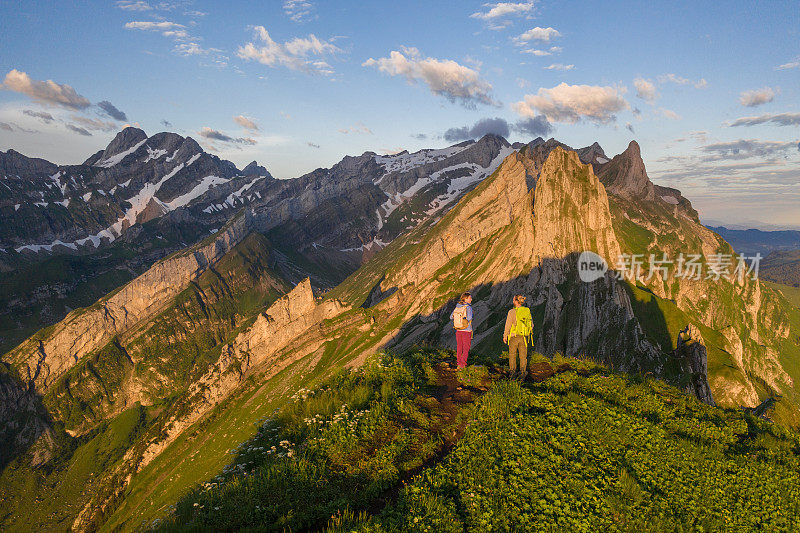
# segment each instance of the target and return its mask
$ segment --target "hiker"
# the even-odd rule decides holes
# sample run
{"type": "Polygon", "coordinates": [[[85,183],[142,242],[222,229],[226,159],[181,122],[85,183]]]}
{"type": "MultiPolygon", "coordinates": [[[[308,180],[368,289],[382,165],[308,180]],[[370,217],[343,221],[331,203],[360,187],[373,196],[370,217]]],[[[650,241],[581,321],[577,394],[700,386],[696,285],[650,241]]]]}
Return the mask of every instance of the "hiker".
{"type": "Polygon", "coordinates": [[[524,306],[526,297],[522,295],[516,295],[513,299],[513,303],[514,307],[508,311],[503,337],[503,342],[509,345],[509,364],[512,378],[518,376],[523,379],[527,376],[527,345],[532,332],[532,317],[529,308],[524,306]],[[519,361],[519,374],[517,374],[517,358],[519,361]]]}
{"type": "Polygon", "coordinates": [[[466,367],[469,349],[470,349],[473,329],[472,328],[473,312],[471,304],[472,300],[472,295],[468,292],[464,292],[460,297],[458,303],[450,316],[453,321],[453,325],[456,331],[457,355],[457,368],[461,369],[466,367]]]}

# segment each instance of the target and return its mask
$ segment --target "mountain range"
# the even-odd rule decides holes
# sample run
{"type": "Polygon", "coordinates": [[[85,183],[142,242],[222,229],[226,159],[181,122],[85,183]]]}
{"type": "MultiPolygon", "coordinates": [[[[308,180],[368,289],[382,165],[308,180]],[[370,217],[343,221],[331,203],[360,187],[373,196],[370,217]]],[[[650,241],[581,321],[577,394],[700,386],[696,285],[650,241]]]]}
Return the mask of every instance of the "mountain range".
{"type": "Polygon", "coordinates": [[[448,316],[460,291],[474,293],[474,352],[500,357],[503,320],[513,294],[526,294],[534,317],[534,347],[540,354],[591,357],[618,371],[656,376],[709,404],[750,408],[772,398],[772,420],[791,427],[800,423],[796,360],[800,353],[800,310],[777,289],[742,274],[684,278],[651,267],[659,258],[693,254],[706,260],[734,251],[723,237],[702,225],[690,202],[677,190],[651,183],[637,142],[610,159],[597,143],[577,150],[553,139],[511,144],[494,134],[441,149],[385,155],[368,152],[291,180],[277,180],[255,162],[243,170],[202,151],[192,139],[164,133],[148,137],[140,130],[126,127],[107,148],[76,167],[60,167],[11,152],[1,154],[6,190],[0,204],[4,223],[20,213],[31,221],[3,234],[3,278],[9,280],[2,296],[14,309],[3,318],[7,348],[0,375],[0,434],[6,446],[0,459],[3,505],[13,511],[0,519],[9,528],[133,529],[165,513],[184,491],[217,475],[229,460],[226,452],[253,435],[254,425],[297,393],[383,350],[402,352],[416,345],[455,346],[448,316]],[[578,257],[585,250],[599,255],[611,269],[592,283],[580,279],[578,257]],[[70,284],[53,264],[72,261],[100,273],[70,284]],[[618,259],[635,255],[644,259],[644,271],[625,278],[618,259]],[[78,308],[62,304],[83,290],[92,299],[78,308]],[[25,282],[32,293],[19,292],[25,282]]]}
{"type": "Polygon", "coordinates": [[[792,230],[777,230],[767,231],[756,229],[732,229],[724,226],[714,227],[709,227],[725,238],[737,252],[749,255],[759,253],[764,257],[773,251],[800,250],[800,231],[792,230]]]}

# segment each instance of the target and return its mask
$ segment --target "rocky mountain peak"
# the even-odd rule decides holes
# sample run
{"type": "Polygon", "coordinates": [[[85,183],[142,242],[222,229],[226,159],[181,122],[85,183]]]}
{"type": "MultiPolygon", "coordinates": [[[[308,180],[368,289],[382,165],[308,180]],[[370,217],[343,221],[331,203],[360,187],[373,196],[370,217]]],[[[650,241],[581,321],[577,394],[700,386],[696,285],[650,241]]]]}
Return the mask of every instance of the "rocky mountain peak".
{"type": "Polygon", "coordinates": [[[599,144],[598,142],[594,142],[593,144],[588,147],[601,153],[605,153],[604,152],[602,148],[599,144]]]}
{"type": "Polygon", "coordinates": [[[497,144],[504,147],[510,146],[510,143],[503,137],[499,135],[490,133],[485,135],[478,140],[477,143],[488,143],[497,144]]]}
{"type": "Polygon", "coordinates": [[[545,141],[542,137],[538,137],[529,143],[528,144],[529,146],[534,147],[541,144],[545,143],[545,141]]]}
{"type": "Polygon", "coordinates": [[[262,176],[269,175],[265,167],[258,165],[257,161],[254,160],[244,167],[242,171],[243,175],[248,176],[255,175],[262,176]]]}
{"type": "Polygon", "coordinates": [[[184,146],[189,150],[194,153],[199,153],[204,152],[198,142],[191,137],[186,137],[184,140],[184,146]]]}
{"type": "Polygon", "coordinates": [[[120,131],[110,143],[104,151],[103,156],[105,158],[115,155],[130,149],[139,143],[147,139],[146,133],[141,129],[129,126],[120,131]]]}
{"type": "Polygon", "coordinates": [[[599,171],[599,178],[609,192],[618,196],[629,199],[640,199],[655,200],[654,186],[647,174],[641,155],[640,147],[636,141],[631,141],[627,149],[615,157],[599,171]]]}
{"type": "Polygon", "coordinates": [[[43,174],[55,172],[58,166],[43,159],[35,158],[30,158],[12,149],[10,149],[5,152],[0,151],[0,174],[25,174],[29,173],[38,174],[43,174]]]}

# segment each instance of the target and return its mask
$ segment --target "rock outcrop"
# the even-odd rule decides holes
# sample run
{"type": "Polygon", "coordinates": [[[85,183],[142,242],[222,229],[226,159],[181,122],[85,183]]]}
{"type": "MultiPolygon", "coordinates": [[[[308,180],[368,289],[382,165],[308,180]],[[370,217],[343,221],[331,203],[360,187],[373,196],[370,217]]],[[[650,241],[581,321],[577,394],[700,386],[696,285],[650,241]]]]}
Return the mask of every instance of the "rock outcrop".
{"type": "Polygon", "coordinates": [[[639,144],[635,141],[631,141],[627,149],[622,153],[614,157],[608,164],[604,166],[600,174],[600,178],[609,193],[629,199],[636,199],[652,201],[655,199],[655,193],[654,186],[647,175],[641,155],[639,144]]]}
{"type": "Polygon", "coordinates": [[[30,450],[31,465],[35,467],[40,466],[52,458],[55,445],[54,433],[50,424],[50,418],[42,404],[41,399],[34,389],[18,381],[14,376],[4,373],[0,373],[0,440],[3,444],[0,453],[0,469],[4,468],[17,453],[22,450],[30,450]]]}
{"type": "Polygon", "coordinates": [[[207,244],[197,246],[157,263],[143,274],[114,293],[88,308],[76,310],[68,315],[63,321],[31,338],[4,356],[4,360],[13,363],[24,380],[42,394],[53,383],[86,355],[104,346],[115,336],[125,333],[145,319],[151,317],[173,299],[188,284],[229,251],[250,232],[243,216],[234,220],[207,244]]]}
{"type": "Polygon", "coordinates": [[[694,395],[704,402],[710,405],[716,405],[707,379],[707,351],[700,332],[696,326],[689,324],[678,334],[677,346],[673,356],[677,361],[683,387],[686,392],[694,395]]]}
{"type": "MultiPolygon", "coordinates": [[[[190,388],[184,399],[186,408],[179,410],[165,425],[167,429],[162,438],[145,450],[138,468],[143,468],[188,427],[232,393],[252,370],[257,368],[266,371],[266,377],[272,376],[307,354],[307,350],[299,349],[302,341],[294,343],[297,348],[282,358],[275,357],[300,337],[318,337],[312,329],[324,320],[337,316],[349,308],[337,300],[329,299],[318,302],[314,296],[310,280],[306,278],[257,317],[254,324],[239,334],[232,343],[222,347],[221,356],[190,388]]],[[[318,339],[315,348],[323,343],[318,339]]]]}

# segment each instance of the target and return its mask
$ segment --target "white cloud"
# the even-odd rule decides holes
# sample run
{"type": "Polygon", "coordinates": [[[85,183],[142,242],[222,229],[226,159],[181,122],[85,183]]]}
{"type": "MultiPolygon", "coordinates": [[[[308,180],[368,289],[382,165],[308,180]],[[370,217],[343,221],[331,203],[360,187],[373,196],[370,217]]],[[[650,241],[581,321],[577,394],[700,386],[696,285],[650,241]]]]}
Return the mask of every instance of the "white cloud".
{"type": "Polygon", "coordinates": [[[305,0],[285,0],[283,3],[283,9],[287,16],[294,22],[304,22],[316,18],[314,11],[314,5],[312,2],[305,0]]]}
{"type": "Polygon", "coordinates": [[[149,11],[153,9],[147,2],[139,0],[140,1],[130,0],[121,0],[116,2],[116,6],[120,9],[131,11],[149,11]]]}
{"type": "Polygon", "coordinates": [[[373,133],[371,129],[361,122],[357,122],[356,124],[348,128],[340,128],[338,131],[343,134],[367,134],[372,135],[373,133]]]}
{"type": "Polygon", "coordinates": [[[234,123],[235,122],[244,128],[251,131],[258,131],[259,127],[255,121],[243,115],[233,116],[234,123]]]}
{"type": "Polygon", "coordinates": [[[49,124],[55,120],[52,114],[42,111],[36,111],[26,109],[22,111],[23,114],[37,119],[42,121],[47,124],[49,124]]]}
{"type": "Polygon", "coordinates": [[[51,80],[41,81],[31,79],[27,73],[13,69],[5,77],[4,82],[0,84],[0,88],[25,94],[35,101],[45,104],[56,105],[72,109],[85,109],[91,105],[90,101],[76,92],[71,86],[64,84],[59,84],[51,80]]]}
{"type": "Polygon", "coordinates": [[[219,141],[229,143],[252,145],[258,144],[255,139],[248,137],[243,137],[235,138],[206,126],[202,128],[198,131],[198,135],[206,139],[214,141],[219,141]]]}
{"type": "Polygon", "coordinates": [[[796,68],[800,68],[800,56],[798,56],[789,62],[782,64],[777,67],[776,66],[776,70],[783,70],[796,68]]]}
{"type": "Polygon", "coordinates": [[[672,83],[678,85],[687,85],[692,84],[695,88],[700,89],[705,89],[708,85],[707,81],[703,78],[695,82],[687,78],[679,76],[673,73],[669,73],[667,74],[663,74],[658,76],[658,82],[662,84],[667,83],[672,83]]]}
{"type": "Polygon", "coordinates": [[[553,70],[564,71],[572,70],[575,68],[574,64],[567,64],[555,63],[543,68],[549,70],[553,70]]]}
{"type": "Polygon", "coordinates": [[[560,32],[551,27],[544,28],[540,27],[535,27],[514,38],[514,41],[519,45],[527,43],[533,40],[544,42],[548,42],[552,39],[561,36],[560,32]]]}
{"type": "Polygon", "coordinates": [[[334,72],[327,62],[316,59],[312,60],[308,56],[334,55],[342,51],[330,41],[321,40],[312,33],[305,38],[297,38],[281,43],[274,41],[263,26],[255,26],[255,37],[262,42],[258,44],[251,42],[239,47],[237,54],[240,58],[247,60],[254,60],[271,67],[280,66],[304,72],[330,75],[334,72]]]}
{"type": "Polygon", "coordinates": [[[796,141],[785,142],[767,141],[763,141],[755,139],[741,139],[736,141],[711,144],[702,147],[702,151],[710,154],[702,158],[703,161],[733,160],[746,159],[755,157],[762,158],[767,158],[784,157],[791,153],[797,152],[799,147],[796,141]]]}
{"type": "Polygon", "coordinates": [[[79,134],[83,136],[92,136],[92,134],[84,128],[75,125],[70,123],[68,123],[64,126],[69,130],[79,134]]]}
{"type": "Polygon", "coordinates": [[[125,24],[125,28],[130,29],[134,29],[146,31],[159,31],[163,32],[168,31],[176,31],[185,28],[185,26],[181,24],[169,21],[161,21],[157,22],[151,21],[132,21],[125,24]]]}
{"type": "Polygon", "coordinates": [[[800,125],[800,113],[781,113],[779,114],[765,114],[758,116],[742,117],[737,119],[729,125],[732,127],[743,126],[752,126],[761,124],[770,123],[782,126],[800,125]]]}
{"type": "Polygon", "coordinates": [[[691,80],[677,75],[673,73],[663,74],[658,76],[659,83],[668,83],[668,82],[680,85],[685,85],[691,83],[691,80]]]}
{"type": "Polygon", "coordinates": [[[521,15],[529,13],[534,9],[534,1],[522,2],[517,3],[513,2],[487,3],[482,6],[490,8],[487,12],[475,12],[469,17],[488,21],[508,16],[517,15],[521,15]]]}
{"type": "Polygon", "coordinates": [[[98,119],[95,119],[77,115],[72,115],[70,119],[89,130],[97,130],[107,132],[115,131],[119,129],[119,126],[114,122],[106,121],[98,119]]]}
{"type": "Polygon", "coordinates": [[[740,102],[742,106],[749,107],[755,107],[773,101],[776,93],[771,87],[765,87],[760,89],[745,91],[740,94],[739,102],[740,102]]]}
{"type": "Polygon", "coordinates": [[[634,80],[634,85],[636,89],[636,96],[649,102],[652,102],[658,98],[656,87],[651,81],[640,77],[634,80]]]}
{"type": "MultiPolygon", "coordinates": [[[[126,29],[157,32],[174,41],[173,52],[179,55],[186,56],[199,56],[211,61],[212,66],[225,67],[228,63],[228,57],[219,48],[205,48],[199,43],[202,39],[191,34],[184,25],[175,22],[163,20],[165,21],[132,21],[125,24],[126,29]]],[[[163,4],[159,4],[158,9],[166,9],[163,4]]]]}
{"type": "Polygon", "coordinates": [[[616,121],[616,113],[629,108],[629,103],[622,97],[626,89],[607,86],[571,85],[562,83],[557,86],[549,89],[541,87],[536,95],[525,95],[524,100],[512,104],[512,108],[521,115],[532,118],[539,112],[553,122],[576,123],[584,119],[600,124],[616,121]]]}
{"type": "Polygon", "coordinates": [[[563,48],[554,46],[547,49],[549,50],[533,49],[534,48],[520,50],[523,53],[527,53],[538,57],[545,56],[549,56],[555,53],[560,53],[563,48]]]}
{"type": "Polygon", "coordinates": [[[668,119],[673,120],[680,120],[682,117],[675,112],[671,110],[661,107],[656,110],[656,114],[660,115],[668,119]]]}
{"type": "Polygon", "coordinates": [[[477,103],[492,105],[497,105],[492,96],[492,86],[488,82],[481,78],[478,71],[451,60],[441,60],[429,57],[423,59],[417,49],[404,47],[402,52],[393,50],[388,57],[376,59],[370,58],[361,65],[367,67],[376,67],[380,71],[393,76],[403,76],[410,83],[421,81],[427,85],[432,93],[444,97],[453,102],[457,101],[468,107],[472,107],[477,103]]]}

